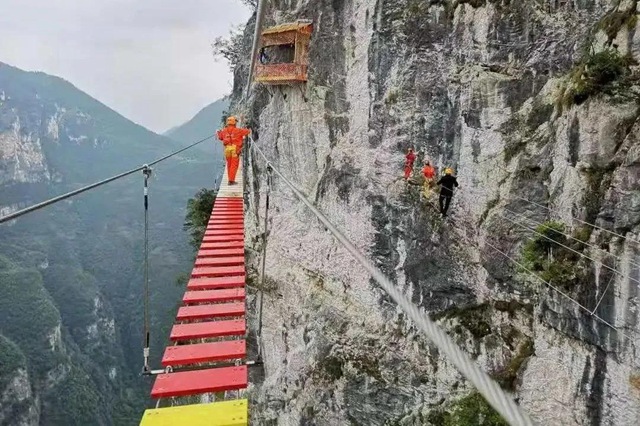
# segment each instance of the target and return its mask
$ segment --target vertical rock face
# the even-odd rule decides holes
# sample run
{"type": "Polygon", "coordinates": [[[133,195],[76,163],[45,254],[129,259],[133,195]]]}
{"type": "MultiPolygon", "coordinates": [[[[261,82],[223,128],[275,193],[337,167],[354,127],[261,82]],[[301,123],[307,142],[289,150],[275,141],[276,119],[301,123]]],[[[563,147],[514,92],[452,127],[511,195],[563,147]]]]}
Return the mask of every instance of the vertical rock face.
{"type": "MultiPolygon", "coordinates": [[[[634,99],[605,91],[580,97],[573,88],[586,79],[573,65],[609,47],[638,59],[636,1],[536,1],[293,0],[269,3],[268,25],[306,18],[314,21],[308,82],[305,86],[257,88],[248,104],[240,104],[248,64],[238,64],[235,82],[235,110],[249,112],[259,144],[269,158],[417,304],[436,320],[543,425],[632,425],[640,423],[638,335],[638,237],[640,218],[638,183],[638,105],[634,99]],[[518,268],[524,245],[537,235],[530,230],[552,218],[564,223],[565,231],[590,245],[579,244],[574,276],[569,285],[546,283],[518,268]],[[433,199],[426,201],[416,187],[401,180],[404,153],[409,146],[418,149],[420,162],[427,157],[440,169],[454,166],[461,186],[453,200],[452,217],[442,222],[433,199]]],[[[255,391],[257,424],[303,425],[308,424],[436,424],[471,391],[469,384],[416,330],[277,177],[272,189],[265,286],[266,298],[262,334],[266,375],[255,391]]],[[[257,263],[262,246],[266,172],[260,157],[253,157],[247,178],[253,189],[247,200],[255,220],[251,231],[257,263]]],[[[249,27],[243,53],[249,58],[249,27]]],[[[633,83],[624,90],[635,94],[633,83]]]]}

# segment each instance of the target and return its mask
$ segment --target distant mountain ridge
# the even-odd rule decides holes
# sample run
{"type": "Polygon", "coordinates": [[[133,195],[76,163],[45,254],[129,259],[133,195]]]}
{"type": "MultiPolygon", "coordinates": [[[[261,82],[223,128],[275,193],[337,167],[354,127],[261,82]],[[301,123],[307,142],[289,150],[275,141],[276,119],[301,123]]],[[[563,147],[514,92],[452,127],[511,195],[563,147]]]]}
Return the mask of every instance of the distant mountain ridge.
{"type": "Polygon", "coordinates": [[[222,118],[229,105],[229,98],[225,97],[214,102],[205,107],[201,110],[190,120],[165,132],[164,136],[168,137],[182,144],[186,144],[194,142],[214,134],[216,130],[220,128],[222,118]]]}

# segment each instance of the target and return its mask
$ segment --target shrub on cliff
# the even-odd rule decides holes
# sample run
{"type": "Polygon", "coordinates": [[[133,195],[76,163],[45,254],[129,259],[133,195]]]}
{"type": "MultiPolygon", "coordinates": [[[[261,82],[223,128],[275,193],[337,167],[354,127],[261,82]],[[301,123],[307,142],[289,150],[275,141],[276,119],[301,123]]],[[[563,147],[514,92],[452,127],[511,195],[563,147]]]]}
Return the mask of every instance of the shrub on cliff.
{"type": "Polygon", "coordinates": [[[563,92],[562,101],[565,106],[580,105],[589,98],[600,93],[611,95],[625,95],[630,85],[628,78],[631,73],[629,68],[633,60],[628,56],[623,56],[615,49],[606,49],[600,52],[588,54],[570,75],[569,81],[563,92]]]}

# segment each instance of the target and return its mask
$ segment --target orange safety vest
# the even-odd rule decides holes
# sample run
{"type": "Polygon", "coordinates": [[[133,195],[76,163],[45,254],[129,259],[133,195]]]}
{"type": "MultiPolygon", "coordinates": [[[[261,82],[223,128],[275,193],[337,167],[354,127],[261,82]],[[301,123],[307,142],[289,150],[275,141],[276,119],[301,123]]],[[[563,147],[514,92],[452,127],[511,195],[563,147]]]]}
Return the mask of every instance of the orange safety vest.
{"type": "Polygon", "coordinates": [[[435,169],[431,166],[425,166],[422,171],[425,178],[428,179],[433,179],[435,175],[435,169]]]}
{"type": "Polygon", "coordinates": [[[240,128],[233,126],[228,126],[223,129],[217,132],[218,139],[222,141],[225,146],[231,145],[235,145],[237,151],[241,151],[243,143],[243,139],[250,134],[250,130],[245,128],[240,128]]]}

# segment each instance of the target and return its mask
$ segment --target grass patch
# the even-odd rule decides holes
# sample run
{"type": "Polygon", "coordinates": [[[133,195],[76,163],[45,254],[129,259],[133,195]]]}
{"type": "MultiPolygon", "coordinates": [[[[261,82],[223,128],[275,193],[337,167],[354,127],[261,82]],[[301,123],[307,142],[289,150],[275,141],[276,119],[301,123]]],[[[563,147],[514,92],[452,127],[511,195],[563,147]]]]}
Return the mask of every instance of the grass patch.
{"type": "Polygon", "coordinates": [[[604,31],[608,38],[608,44],[610,45],[614,40],[621,29],[625,26],[630,30],[636,27],[637,17],[636,11],[638,0],[634,0],[627,10],[622,11],[618,10],[614,10],[602,18],[598,25],[597,29],[604,31]]]}
{"type": "Polygon", "coordinates": [[[609,48],[597,53],[588,53],[569,75],[568,83],[560,89],[558,107],[561,109],[584,103],[586,100],[599,94],[604,94],[628,99],[631,82],[631,74],[630,67],[633,63],[631,56],[623,56],[615,49],[609,48]]]}
{"type": "Polygon", "coordinates": [[[523,262],[527,268],[535,273],[544,280],[568,289],[572,288],[584,278],[585,270],[577,264],[581,256],[569,248],[580,252],[584,248],[582,244],[570,242],[566,236],[565,224],[554,221],[549,221],[539,225],[536,229],[537,234],[525,244],[522,253],[523,262]]]}
{"type": "Polygon", "coordinates": [[[592,167],[584,170],[583,173],[585,176],[587,183],[587,190],[583,197],[583,204],[586,210],[586,216],[585,221],[593,224],[596,220],[602,205],[602,200],[607,189],[611,185],[612,173],[615,169],[615,165],[611,165],[606,167],[592,167]]]}
{"type": "Polygon", "coordinates": [[[398,90],[393,89],[388,92],[388,93],[385,99],[385,104],[388,106],[396,104],[399,101],[400,95],[398,90]]]}
{"type": "Polygon", "coordinates": [[[475,426],[479,425],[490,426],[507,426],[508,424],[486,401],[479,392],[474,392],[452,404],[448,408],[432,411],[428,414],[426,419],[428,423],[434,426],[475,426]]]}
{"type": "Polygon", "coordinates": [[[454,326],[453,331],[458,334],[463,334],[466,329],[475,339],[480,339],[490,334],[492,331],[489,321],[489,317],[488,313],[491,308],[487,303],[463,308],[454,307],[438,315],[434,315],[434,319],[455,319],[459,322],[454,326]]]}

